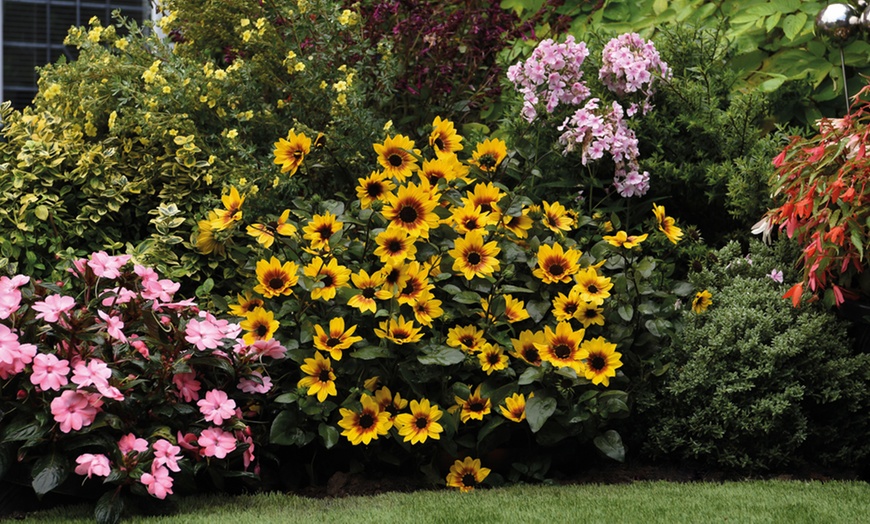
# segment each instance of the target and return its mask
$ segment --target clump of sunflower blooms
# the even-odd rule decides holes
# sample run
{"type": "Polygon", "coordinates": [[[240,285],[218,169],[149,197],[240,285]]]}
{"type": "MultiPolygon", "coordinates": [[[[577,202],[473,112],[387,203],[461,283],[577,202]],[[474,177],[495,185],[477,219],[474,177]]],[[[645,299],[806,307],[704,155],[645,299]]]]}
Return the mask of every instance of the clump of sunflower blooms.
{"type": "MultiPolygon", "coordinates": [[[[370,175],[358,177],[355,200],[348,202],[325,198],[296,199],[276,223],[254,222],[247,228],[253,273],[245,291],[225,300],[250,342],[277,340],[288,350],[283,369],[270,368],[277,395],[262,408],[273,418],[270,444],[304,446],[318,439],[324,447],[373,448],[365,460],[415,464],[431,471],[443,452],[458,459],[447,476],[447,485],[467,491],[484,482],[490,471],[468,455],[521,439],[535,438],[545,450],[568,439],[618,458],[622,442],[608,421],[628,415],[629,362],[635,371],[659,368],[649,349],[667,337],[676,297],[652,286],[662,280],[655,257],[644,254],[644,242],[651,233],[678,241],[674,219],[653,214],[644,225],[650,233],[611,232],[615,224],[583,216],[570,201],[531,201],[505,172],[512,169],[506,142],[492,137],[470,144],[449,120],[438,117],[422,142],[401,134],[388,134],[372,148],[370,175]]],[[[298,136],[276,144],[275,161],[297,172],[306,159],[298,136]]],[[[241,208],[246,198],[232,190],[208,224],[250,220],[241,208]]]]}

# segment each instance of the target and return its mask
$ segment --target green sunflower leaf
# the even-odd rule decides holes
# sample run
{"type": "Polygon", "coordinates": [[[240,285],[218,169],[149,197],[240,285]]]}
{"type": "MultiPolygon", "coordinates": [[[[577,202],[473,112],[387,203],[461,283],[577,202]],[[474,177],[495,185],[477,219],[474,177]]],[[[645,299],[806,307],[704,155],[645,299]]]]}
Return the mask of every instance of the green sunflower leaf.
{"type": "Polygon", "coordinates": [[[623,463],[625,459],[625,451],[620,434],[613,430],[609,430],[604,433],[594,438],[593,442],[600,451],[610,458],[623,463]]]}
{"type": "Polygon", "coordinates": [[[326,449],[330,449],[338,443],[339,439],[339,433],[337,429],[332,426],[328,425],[324,423],[321,423],[318,428],[318,432],[323,442],[326,449]]]}
{"type": "Polygon", "coordinates": [[[526,406],[526,418],[533,433],[537,433],[556,410],[557,402],[555,398],[549,397],[542,393],[538,393],[527,401],[526,406]]]}
{"type": "Polygon", "coordinates": [[[418,360],[421,364],[428,365],[435,365],[446,366],[460,363],[465,360],[465,353],[458,349],[447,346],[437,346],[434,348],[430,347],[425,349],[425,353],[418,355],[418,360]]]}

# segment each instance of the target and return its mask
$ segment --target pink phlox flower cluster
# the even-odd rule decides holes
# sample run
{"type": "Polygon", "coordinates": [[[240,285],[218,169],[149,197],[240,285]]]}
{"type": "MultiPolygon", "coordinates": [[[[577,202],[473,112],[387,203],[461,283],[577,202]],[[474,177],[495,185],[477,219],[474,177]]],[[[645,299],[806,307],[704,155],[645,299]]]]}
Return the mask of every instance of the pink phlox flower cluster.
{"type": "MultiPolygon", "coordinates": [[[[90,259],[87,264],[98,278],[114,279],[120,277],[120,269],[131,259],[131,255],[122,255],[114,256],[108,255],[105,251],[93,252],[90,259]]],[[[80,267],[76,266],[77,270],[80,267]]]]}
{"type": "Polygon", "coordinates": [[[119,316],[110,315],[101,310],[98,311],[98,315],[102,320],[106,322],[108,335],[114,339],[123,342],[127,341],[127,336],[123,333],[124,323],[119,316]]]}
{"type": "Polygon", "coordinates": [[[203,430],[198,439],[198,443],[200,447],[200,455],[207,457],[214,457],[219,459],[223,459],[230,453],[236,449],[236,440],[233,434],[220,428],[214,427],[203,430]]]}
{"type": "Polygon", "coordinates": [[[270,376],[263,376],[261,372],[255,371],[250,374],[251,376],[256,378],[241,378],[237,387],[242,391],[250,394],[259,393],[261,394],[266,393],[271,390],[273,384],[270,376]]]}
{"type": "Polygon", "coordinates": [[[73,297],[56,294],[46,296],[44,300],[35,302],[31,308],[39,312],[34,318],[41,319],[49,323],[55,323],[60,319],[60,315],[68,313],[75,305],[75,300],[73,297]]]}
{"type": "MultiPolygon", "coordinates": [[[[644,115],[652,108],[649,102],[654,93],[653,86],[657,77],[664,78],[670,78],[671,72],[667,64],[661,60],[660,56],[653,43],[645,40],[636,33],[628,33],[610,40],[605,46],[602,53],[602,63],[599,73],[599,78],[607,88],[618,96],[635,93],[643,94],[645,99],[641,106],[644,115]]],[[[639,107],[637,104],[632,104],[627,113],[629,117],[633,116],[639,107]]]]}
{"type": "Polygon", "coordinates": [[[18,310],[22,296],[19,288],[29,282],[30,278],[23,275],[17,275],[11,278],[4,276],[0,277],[0,319],[6,319],[18,310]]]}
{"type": "Polygon", "coordinates": [[[20,373],[25,370],[26,365],[31,363],[37,352],[37,347],[32,344],[21,344],[16,332],[4,325],[0,324],[0,378],[5,380],[9,377],[20,373]]]}
{"type": "Polygon", "coordinates": [[[149,447],[147,440],[137,437],[134,433],[130,433],[120,438],[118,444],[119,449],[124,456],[132,452],[142,453],[147,451],[149,447]]]}
{"type": "Polygon", "coordinates": [[[145,485],[149,494],[161,500],[166,498],[166,496],[172,494],[173,479],[170,475],[169,471],[166,467],[158,465],[157,461],[153,461],[150,473],[143,473],[140,478],[140,482],[145,485]]]}
{"type": "Polygon", "coordinates": [[[590,90],[582,79],[583,75],[582,66],[589,53],[585,42],[576,43],[574,37],[569,35],[563,43],[559,44],[549,38],[540,43],[525,62],[521,61],[508,68],[507,77],[523,97],[523,107],[521,114],[529,123],[537,117],[539,105],[543,103],[547,113],[553,113],[560,104],[578,106],[590,96],[590,90]]]}
{"type": "Polygon", "coordinates": [[[226,392],[215,389],[206,393],[204,399],[200,399],[197,403],[206,421],[214,423],[216,425],[221,425],[226,420],[230,419],[234,415],[236,407],[235,401],[229,398],[226,392]]]}
{"type": "Polygon", "coordinates": [[[59,359],[53,354],[40,353],[34,357],[30,379],[31,383],[45,391],[50,390],[60,390],[60,388],[68,383],[68,376],[70,371],[69,362],[65,359],[59,359]]]}
{"type": "Polygon", "coordinates": [[[52,400],[50,407],[54,420],[60,424],[60,429],[64,434],[74,430],[76,431],[93,423],[102,405],[102,401],[98,395],[84,391],[64,390],[60,396],[52,400]]]}
{"type": "Polygon", "coordinates": [[[164,466],[174,472],[179,472],[180,468],[177,461],[181,458],[181,447],[174,445],[169,441],[165,439],[160,439],[154,443],[152,447],[154,451],[154,460],[152,464],[156,464],[159,466],[164,466]]]}
{"type": "Polygon", "coordinates": [[[185,340],[190,343],[195,345],[199,350],[214,349],[218,348],[223,338],[236,339],[241,332],[241,327],[236,323],[231,323],[224,319],[217,319],[210,312],[201,311],[198,316],[204,320],[190,319],[185,329],[185,340]]]}
{"type": "Polygon", "coordinates": [[[103,454],[94,454],[86,453],[79,456],[76,460],[77,466],[74,472],[79,475],[85,475],[90,478],[94,475],[100,477],[107,477],[111,472],[111,465],[108,457],[103,454]]]}
{"type": "Polygon", "coordinates": [[[198,392],[201,387],[201,383],[195,379],[196,376],[194,372],[188,373],[178,373],[173,376],[173,383],[178,390],[176,394],[186,402],[191,402],[200,398],[198,392]]]}
{"type": "Polygon", "coordinates": [[[80,361],[74,365],[72,381],[81,389],[90,386],[95,387],[101,395],[119,401],[123,401],[124,397],[116,387],[110,385],[108,381],[111,378],[112,372],[108,365],[100,359],[94,358],[86,363],[80,361]]]}
{"type": "Polygon", "coordinates": [[[579,147],[581,151],[581,161],[584,166],[591,160],[601,159],[605,153],[609,153],[615,163],[614,186],[622,197],[641,196],[649,190],[649,172],[639,172],[638,155],[638,141],[633,130],[628,127],[625,121],[623,107],[617,102],[613,102],[609,108],[599,108],[599,99],[593,98],[564,121],[557,129],[563,132],[558,141],[564,145],[564,154],[568,153],[579,147]]]}

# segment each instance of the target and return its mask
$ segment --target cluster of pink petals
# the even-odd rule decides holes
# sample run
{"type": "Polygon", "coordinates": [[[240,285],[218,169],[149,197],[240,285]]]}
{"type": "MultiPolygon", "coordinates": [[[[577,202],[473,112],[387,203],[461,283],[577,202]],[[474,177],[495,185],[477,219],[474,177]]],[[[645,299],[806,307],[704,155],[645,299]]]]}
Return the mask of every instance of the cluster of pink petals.
{"type": "Polygon", "coordinates": [[[235,413],[236,405],[235,401],[229,398],[226,392],[215,389],[205,393],[205,398],[198,401],[197,404],[206,421],[214,423],[216,425],[221,425],[226,420],[232,418],[235,413]]]}
{"type": "Polygon", "coordinates": [[[32,344],[21,344],[16,332],[4,325],[0,324],[0,378],[4,379],[22,372],[28,364],[32,362],[37,352],[36,346],[32,344]]]}
{"type": "Polygon", "coordinates": [[[167,495],[172,494],[173,480],[167,468],[163,466],[158,465],[156,459],[152,464],[151,472],[142,474],[139,481],[147,487],[147,492],[158,499],[165,499],[167,495]]]}
{"type": "Polygon", "coordinates": [[[44,391],[51,390],[58,390],[69,382],[68,377],[70,371],[69,362],[65,359],[59,359],[53,354],[40,353],[34,357],[32,367],[32,373],[30,377],[30,382],[44,391]]]}
{"type": "Polygon", "coordinates": [[[181,447],[174,445],[169,441],[165,439],[160,439],[154,443],[152,447],[154,451],[154,463],[158,464],[158,466],[164,466],[170,470],[176,472],[181,471],[177,461],[181,458],[181,447]]]}
{"type": "Polygon", "coordinates": [[[119,401],[123,401],[124,397],[117,388],[109,384],[112,372],[107,363],[97,358],[93,358],[86,363],[81,361],[75,364],[71,381],[79,386],[79,388],[85,388],[91,386],[95,387],[100,394],[106,397],[119,401]]]}
{"type": "Polygon", "coordinates": [[[45,322],[52,323],[58,322],[60,315],[68,313],[75,305],[75,299],[72,297],[55,294],[46,296],[44,300],[35,302],[32,307],[34,310],[39,312],[35,318],[44,320],[45,322]]]}
{"type": "Polygon", "coordinates": [[[77,466],[74,472],[79,475],[85,475],[90,478],[94,475],[100,477],[107,477],[111,472],[111,465],[108,457],[103,454],[94,454],[86,453],[79,456],[76,460],[77,466]]]}
{"type": "MultiPolygon", "coordinates": [[[[599,77],[606,87],[619,96],[634,93],[640,93],[646,96],[643,106],[644,115],[650,108],[649,101],[654,94],[653,85],[657,78],[670,78],[671,72],[667,64],[662,61],[653,43],[645,40],[636,33],[627,33],[611,40],[605,46],[602,53],[602,65],[599,71],[599,77]]],[[[628,109],[628,116],[633,116],[636,106],[628,109]]]]}
{"type": "Polygon", "coordinates": [[[243,378],[239,380],[238,389],[250,394],[257,393],[263,394],[271,390],[272,386],[272,379],[268,376],[263,376],[262,373],[256,371],[251,374],[253,378],[243,378]]]}
{"type": "Polygon", "coordinates": [[[144,439],[136,437],[132,432],[120,438],[118,444],[119,449],[124,456],[132,452],[142,453],[148,450],[148,442],[144,439]]]}
{"type": "Polygon", "coordinates": [[[173,383],[178,390],[176,394],[186,402],[190,402],[199,399],[199,391],[201,387],[201,383],[195,379],[196,375],[193,371],[188,373],[178,373],[173,376],[173,383]]]}
{"type": "Polygon", "coordinates": [[[539,105],[543,103],[547,113],[553,113],[559,104],[579,105],[590,96],[590,91],[582,79],[583,75],[582,66],[584,61],[589,54],[585,42],[576,43],[574,37],[569,35],[564,43],[558,44],[553,39],[547,39],[541,42],[525,62],[521,61],[508,68],[507,77],[523,96],[524,103],[521,114],[529,123],[537,117],[539,105]]]}
{"type": "Polygon", "coordinates": [[[91,268],[96,277],[108,279],[117,279],[120,275],[120,269],[131,259],[131,255],[124,255],[112,256],[103,251],[91,253],[91,258],[87,262],[87,266],[91,268]]]}
{"type": "Polygon", "coordinates": [[[18,310],[22,296],[19,288],[29,282],[29,277],[22,275],[17,275],[11,278],[4,276],[0,277],[0,319],[6,319],[18,310]]]}
{"type": "Polygon", "coordinates": [[[236,449],[237,442],[233,434],[220,428],[213,427],[203,430],[198,439],[198,443],[200,447],[200,455],[207,457],[214,457],[219,459],[223,459],[230,453],[236,449]]]}
{"type": "Polygon", "coordinates": [[[185,329],[185,340],[195,346],[201,351],[217,349],[221,344],[222,339],[227,338],[233,339],[237,338],[241,331],[239,324],[230,322],[224,319],[218,319],[210,313],[202,311],[198,316],[203,320],[191,319],[188,323],[185,329]]]}
{"type": "Polygon", "coordinates": [[[599,108],[599,99],[593,98],[564,121],[558,130],[563,132],[558,141],[563,144],[565,155],[578,147],[581,151],[581,162],[585,165],[590,161],[599,160],[606,153],[612,157],[615,165],[614,185],[621,197],[643,196],[649,190],[649,173],[639,171],[638,156],[638,141],[634,132],[625,122],[623,107],[616,101],[609,107],[599,108]]]}
{"type": "Polygon", "coordinates": [[[64,390],[60,396],[52,400],[50,407],[54,420],[60,424],[60,429],[64,434],[74,430],[76,431],[93,423],[102,404],[99,396],[88,392],[69,390],[64,390]]]}

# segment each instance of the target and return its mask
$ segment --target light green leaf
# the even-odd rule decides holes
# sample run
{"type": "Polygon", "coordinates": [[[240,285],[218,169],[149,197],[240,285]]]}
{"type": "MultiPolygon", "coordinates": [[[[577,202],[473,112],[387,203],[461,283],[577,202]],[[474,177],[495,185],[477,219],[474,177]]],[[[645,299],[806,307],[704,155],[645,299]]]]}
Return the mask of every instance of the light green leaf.
{"type": "Polygon", "coordinates": [[[623,463],[625,459],[625,451],[620,434],[613,430],[608,430],[603,434],[595,437],[593,442],[600,451],[610,458],[623,463]]]}
{"type": "Polygon", "coordinates": [[[458,349],[447,346],[438,346],[435,350],[431,350],[419,355],[417,360],[424,365],[435,365],[446,366],[460,363],[465,360],[465,353],[458,349]]]}
{"type": "Polygon", "coordinates": [[[338,443],[339,439],[339,433],[336,428],[330,425],[323,423],[321,423],[318,428],[318,432],[323,442],[325,448],[329,449],[333,447],[338,443]]]}
{"type": "Polygon", "coordinates": [[[792,40],[799,34],[801,33],[806,23],[808,18],[805,13],[800,12],[798,13],[788,15],[783,22],[782,27],[787,39],[792,40]]]}
{"type": "Polygon", "coordinates": [[[528,423],[533,433],[537,433],[556,410],[557,402],[555,398],[549,397],[541,392],[527,401],[525,410],[528,423]]]}

